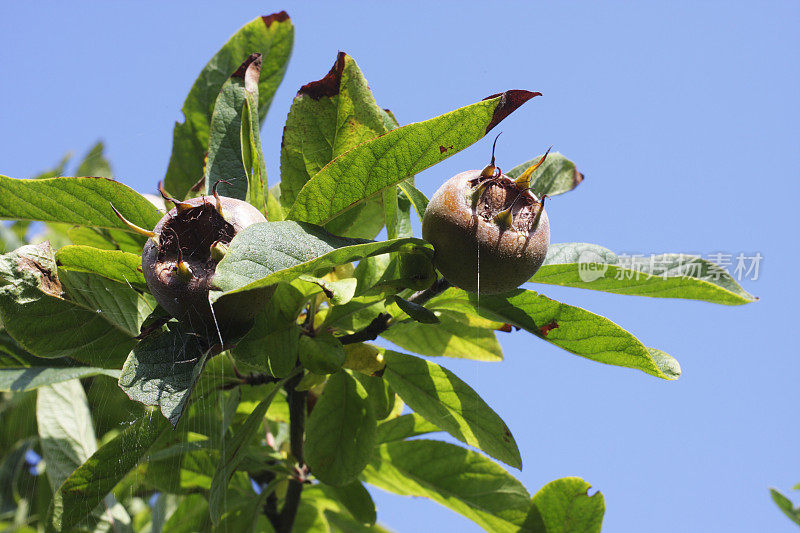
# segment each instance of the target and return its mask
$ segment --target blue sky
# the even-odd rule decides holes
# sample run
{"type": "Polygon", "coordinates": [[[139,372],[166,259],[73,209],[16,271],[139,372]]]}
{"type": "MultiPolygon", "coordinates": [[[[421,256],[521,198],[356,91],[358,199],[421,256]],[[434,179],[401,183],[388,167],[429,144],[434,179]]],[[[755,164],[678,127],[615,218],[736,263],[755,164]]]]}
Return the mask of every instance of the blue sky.
{"type": "MultiPolygon", "coordinates": [[[[600,365],[569,354],[521,333],[500,334],[507,360],[496,364],[451,360],[439,361],[471,384],[506,421],[519,443],[525,467],[516,474],[532,492],[548,481],[566,475],[580,475],[606,496],[606,532],[736,531],[796,531],[770,500],[768,485],[786,489],[800,481],[800,458],[797,452],[800,361],[797,344],[798,288],[797,203],[800,189],[799,4],[795,2],[576,2],[542,5],[521,2],[397,3],[283,4],[268,2],[207,3],[197,2],[6,2],[0,17],[0,118],[0,173],[25,178],[51,166],[68,150],[78,155],[103,138],[117,179],[150,193],[168,165],[173,125],[186,93],[205,62],[238,27],[256,16],[287,8],[297,28],[293,58],[262,133],[270,180],[277,181],[280,134],[293,94],[303,84],[327,73],[339,49],[356,58],[381,106],[391,108],[401,123],[423,120],[506,89],[524,88],[543,92],[502,123],[497,157],[506,169],[552,146],[576,162],[587,178],[577,191],[553,199],[548,206],[553,242],[590,241],[625,253],[682,252],[763,254],[759,279],[742,281],[761,301],[737,308],[702,303],[617,296],[573,289],[539,286],[543,294],[603,314],[681,361],[684,376],[677,382],[662,381],[639,372],[600,365]]],[[[444,508],[375,491],[381,522],[399,531],[478,531],[476,526],[444,508]]],[[[451,174],[486,164],[492,139],[486,139],[417,177],[419,186],[428,196],[451,174]]]]}

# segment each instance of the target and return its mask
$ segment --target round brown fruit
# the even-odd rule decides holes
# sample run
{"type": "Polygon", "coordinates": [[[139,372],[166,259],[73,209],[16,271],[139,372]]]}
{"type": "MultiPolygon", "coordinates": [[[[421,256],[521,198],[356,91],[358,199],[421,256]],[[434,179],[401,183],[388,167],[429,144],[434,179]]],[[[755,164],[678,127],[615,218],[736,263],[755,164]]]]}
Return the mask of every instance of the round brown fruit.
{"type": "Polygon", "coordinates": [[[457,174],[444,183],[431,198],[424,215],[422,227],[423,238],[433,244],[435,250],[434,265],[450,283],[467,291],[488,294],[504,293],[514,289],[530,279],[544,262],[550,239],[549,219],[544,209],[544,197],[540,200],[528,187],[530,181],[515,179],[501,173],[492,163],[483,170],[471,170],[457,174]]]}
{"type": "Polygon", "coordinates": [[[131,225],[132,229],[149,236],[142,253],[142,269],[147,286],[157,302],[171,315],[181,321],[190,329],[208,339],[213,339],[225,333],[236,332],[247,325],[264,306],[274,289],[262,291],[245,299],[220,300],[212,307],[209,301],[209,292],[213,287],[213,279],[218,262],[224,257],[228,245],[236,234],[250,225],[266,221],[264,215],[246,201],[215,195],[178,201],[164,196],[176,205],[156,225],[151,232],[131,225]]]}

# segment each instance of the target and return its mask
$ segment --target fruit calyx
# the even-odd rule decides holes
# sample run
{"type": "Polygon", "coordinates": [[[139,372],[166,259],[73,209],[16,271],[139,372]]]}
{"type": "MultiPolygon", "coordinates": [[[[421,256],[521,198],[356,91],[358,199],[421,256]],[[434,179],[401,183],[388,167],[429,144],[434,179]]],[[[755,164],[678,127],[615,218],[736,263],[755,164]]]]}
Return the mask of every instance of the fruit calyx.
{"type": "Polygon", "coordinates": [[[511,230],[526,234],[536,230],[544,210],[545,195],[540,199],[530,190],[530,176],[545,162],[551,146],[539,161],[530,167],[517,178],[512,179],[502,173],[500,168],[495,166],[495,146],[499,133],[493,144],[491,160],[479,175],[467,181],[471,188],[468,194],[475,214],[486,221],[493,220],[502,231],[511,230]]]}

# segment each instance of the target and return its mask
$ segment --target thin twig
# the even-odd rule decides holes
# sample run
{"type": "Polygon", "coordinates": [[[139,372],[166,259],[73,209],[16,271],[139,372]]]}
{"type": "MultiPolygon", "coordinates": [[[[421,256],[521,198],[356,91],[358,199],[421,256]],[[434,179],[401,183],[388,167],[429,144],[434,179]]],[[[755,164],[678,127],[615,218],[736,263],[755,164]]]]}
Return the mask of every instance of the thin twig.
{"type": "Polygon", "coordinates": [[[260,374],[239,375],[236,381],[229,382],[222,386],[222,390],[230,390],[236,387],[244,385],[249,385],[253,386],[262,385],[279,381],[280,379],[265,373],[258,373],[260,374]]]}
{"type": "MultiPolygon", "coordinates": [[[[338,337],[338,339],[343,345],[367,341],[375,339],[390,327],[393,317],[387,313],[382,313],[377,316],[364,328],[356,332],[338,337]]],[[[423,305],[435,296],[443,292],[452,286],[446,279],[440,278],[430,287],[424,290],[418,291],[409,297],[408,301],[419,305],[423,305]]]]}
{"type": "Polygon", "coordinates": [[[298,475],[290,479],[283,507],[281,511],[278,525],[276,529],[277,533],[290,533],[293,527],[298,508],[307,470],[304,460],[304,432],[306,409],[306,391],[297,391],[296,387],[303,375],[299,374],[287,382],[285,386],[289,407],[290,429],[290,451],[296,462],[296,468],[298,475]]]}

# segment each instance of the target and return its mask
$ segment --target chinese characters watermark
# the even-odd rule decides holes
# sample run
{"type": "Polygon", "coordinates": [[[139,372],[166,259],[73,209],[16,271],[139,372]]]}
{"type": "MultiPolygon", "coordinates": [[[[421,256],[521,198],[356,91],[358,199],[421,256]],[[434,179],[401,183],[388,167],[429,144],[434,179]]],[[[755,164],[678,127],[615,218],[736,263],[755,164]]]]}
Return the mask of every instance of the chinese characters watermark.
{"type": "Polygon", "coordinates": [[[704,279],[717,282],[734,279],[738,281],[745,279],[756,281],[759,277],[764,256],[760,252],[748,253],[741,252],[737,254],[720,252],[710,253],[704,256],[689,254],[605,254],[600,251],[588,249],[580,253],[578,259],[578,271],[581,281],[591,282],[604,278],[612,278],[618,280],[638,280],[644,277],[660,277],[664,279],[678,277],[688,277],[704,279]]]}

